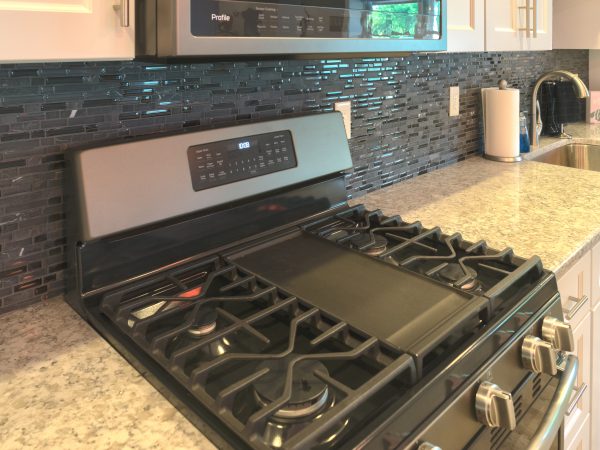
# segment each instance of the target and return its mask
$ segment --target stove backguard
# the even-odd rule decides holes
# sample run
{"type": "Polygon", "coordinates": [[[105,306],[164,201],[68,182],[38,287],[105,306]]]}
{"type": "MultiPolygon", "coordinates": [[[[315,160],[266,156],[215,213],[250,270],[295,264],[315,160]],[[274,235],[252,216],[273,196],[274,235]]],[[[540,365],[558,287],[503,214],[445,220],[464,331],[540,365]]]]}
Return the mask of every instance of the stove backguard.
{"type": "Polygon", "coordinates": [[[70,264],[69,291],[77,297],[162,269],[173,264],[204,256],[219,249],[319,214],[345,207],[347,199],[343,172],[352,165],[342,117],[340,113],[325,113],[212,130],[146,138],[93,148],[82,148],[68,152],[68,255],[70,264]]]}
{"type": "Polygon", "coordinates": [[[172,220],[190,214],[205,214],[211,210],[231,203],[264,195],[341,173],[353,166],[341,113],[332,112],[189,133],[180,133],[168,136],[157,135],[141,140],[122,142],[107,146],[75,150],[68,153],[73,188],[74,212],[78,220],[76,231],[78,241],[86,242],[149,226],[154,226],[165,220],[172,220]]]}

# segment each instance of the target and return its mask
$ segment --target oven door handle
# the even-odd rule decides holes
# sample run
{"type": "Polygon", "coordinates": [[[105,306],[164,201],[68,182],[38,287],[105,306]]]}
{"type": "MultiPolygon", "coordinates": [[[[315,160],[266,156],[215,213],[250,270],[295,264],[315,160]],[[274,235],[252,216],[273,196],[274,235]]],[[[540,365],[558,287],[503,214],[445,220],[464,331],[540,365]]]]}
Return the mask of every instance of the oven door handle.
{"type": "Polygon", "coordinates": [[[553,397],[548,409],[529,445],[528,450],[548,450],[550,449],[563,422],[577,378],[578,366],[579,365],[577,356],[571,354],[567,356],[566,361],[557,390],[553,397]]]}

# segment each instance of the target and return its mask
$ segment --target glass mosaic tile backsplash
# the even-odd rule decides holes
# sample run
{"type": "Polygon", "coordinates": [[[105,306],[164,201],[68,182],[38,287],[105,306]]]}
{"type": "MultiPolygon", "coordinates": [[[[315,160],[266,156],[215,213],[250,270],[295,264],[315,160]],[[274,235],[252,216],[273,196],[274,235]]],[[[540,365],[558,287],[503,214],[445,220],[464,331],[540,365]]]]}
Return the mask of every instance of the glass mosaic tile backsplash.
{"type": "Polygon", "coordinates": [[[541,73],[556,68],[569,69],[588,79],[588,51],[554,51],[521,53],[418,54],[391,58],[222,62],[183,64],[150,64],[138,62],[113,62],[0,65],[0,313],[63,293],[65,266],[65,220],[63,179],[65,151],[78,144],[166,131],[223,126],[296,114],[318,113],[332,110],[335,101],[352,100],[353,125],[351,145],[354,168],[347,178],[348,196],[356,196],[450,164],[480,152],[482,143],[480,87],[495,86],[501,78],[522,89],[522,109],[526,111],[532,84],[541,73]],[[460,117],[448,117],[448,88],[454,84],[461,87],[460,117]]]}

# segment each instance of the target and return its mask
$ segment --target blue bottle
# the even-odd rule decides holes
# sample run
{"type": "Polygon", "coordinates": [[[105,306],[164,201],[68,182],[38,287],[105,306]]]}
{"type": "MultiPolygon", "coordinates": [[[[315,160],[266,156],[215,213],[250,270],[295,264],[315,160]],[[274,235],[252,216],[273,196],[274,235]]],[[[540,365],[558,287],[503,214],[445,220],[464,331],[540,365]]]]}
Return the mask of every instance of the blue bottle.
{"type": "Polygon", "coordinates": [[[525,113],[521,112],[520,115],[520,153],[530,153],[530,142],[528,130],[527,125],[527,118],[525,113]]]}

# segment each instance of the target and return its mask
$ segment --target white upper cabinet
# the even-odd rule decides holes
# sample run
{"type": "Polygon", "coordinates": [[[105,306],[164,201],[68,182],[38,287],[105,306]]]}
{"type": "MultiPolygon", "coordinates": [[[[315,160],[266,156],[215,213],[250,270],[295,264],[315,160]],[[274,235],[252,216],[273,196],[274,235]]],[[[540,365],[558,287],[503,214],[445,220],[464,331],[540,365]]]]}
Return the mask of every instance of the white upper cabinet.
{"type": "Polygon", "coordinates": [[[84,60],[108,60],[131,59],[135,57],[134,0],[0,0],[0,62],[55,61],[84,60]],[[115,10],[114,5],[118,5],[119,9],[115,10]],[[127,25],[127,14],[130,21],[127,25]]]}
{"type": "Polygon", "coordinates": [[[546,50],[552,50],[553,7],[552,0],[486,0],[486,51],[546,50]]]}
{"type": "Polygon", "coordinates": [[[481,51],[485,51],[485,0],[448,0],[448,52],[481,51]]]}
{"type": "Polygon", "coordinates": [[[554,39],[554,48],[561,49],[600,49],[600,1],[596,0],[554,0],[554,7],[555,11],[554,20],[554,26],[555,30],[554,39]]]}

